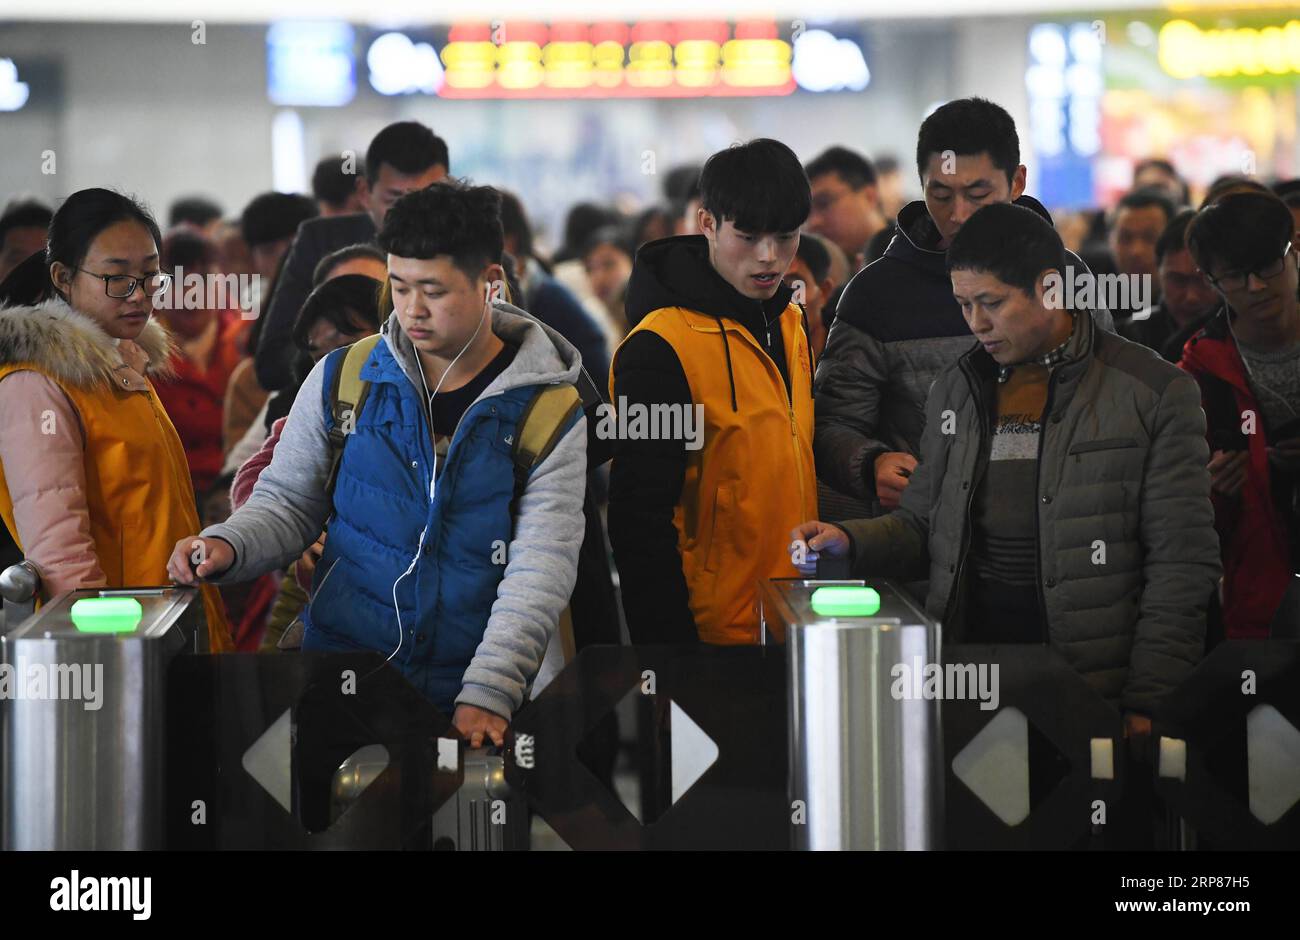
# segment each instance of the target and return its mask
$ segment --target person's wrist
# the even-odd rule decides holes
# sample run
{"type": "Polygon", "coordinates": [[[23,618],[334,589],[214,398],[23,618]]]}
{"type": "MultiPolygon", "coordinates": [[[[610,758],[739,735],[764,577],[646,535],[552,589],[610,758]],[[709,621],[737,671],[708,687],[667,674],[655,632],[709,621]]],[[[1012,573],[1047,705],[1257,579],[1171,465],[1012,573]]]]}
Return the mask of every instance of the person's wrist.
{"type": "Polygon", "coordinates": [[[851,565],[856,560],[856,547],[855,542],[851,533],[846,527],[834,522],[829,523],[843,535],[847,545],[845,556],[851,565]]]}
{"type": "Polygon", "coordinates": [[[234,567],[237,557],[237,552],[232,542],[220,536],[211,535],[201,537],[222,543],[229,549],[230,555],[230,560],[220,571],[210,574],[209,578],[222,576],[234,567]]]}
{"type": "Polygon", "coordinates": [[[862,465],[861,474],[866,494],[870,497],[875,497],[876,493],[877,463],[888,452],[884,450],[875,450],[866,452],[862,465]]]}

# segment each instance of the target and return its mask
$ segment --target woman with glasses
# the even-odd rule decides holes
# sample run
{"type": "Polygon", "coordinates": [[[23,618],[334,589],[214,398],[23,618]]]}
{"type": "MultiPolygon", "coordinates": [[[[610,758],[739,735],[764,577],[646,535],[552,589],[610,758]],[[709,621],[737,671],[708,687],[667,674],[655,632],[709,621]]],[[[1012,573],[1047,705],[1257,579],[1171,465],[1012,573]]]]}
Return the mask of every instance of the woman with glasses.
{"type": "MultiPolygon", "coordinates": [[[[172,347],[167,333],[151,315],[170,278],[159,270],[160,231],[150,213],[130,198],[104,189],[87,189],[70,195],[51,220],[46,251],[29,258],[4,281],[0,323],[0,517],[40,574],[42,601],[73,588],[167,585],[166,563],[176,540],[197,529],[195,499],[183,448],[149,378],[164,373],[172,347]]],[[[230,648],[228,625],[215,587],[201,588],[211,650],[230,648]]]]}
{"type": "Polygon", "coordinates": [[[1267,637],[1278,625],[1274,618],[1300,564],[1300,354],[1300,246],[1295,245],[1293,221],[1287,207],[1272,193],[1247,191],[1229,194],[1200,211],[1187,233],[1188,249],[1223,301],[1219,313],[1185,345],[1181,365],[1200,383],[1212,457],[1209,466],[1224,572],[1222,589],[1223,623],[1227,638],[1267,637]]]}

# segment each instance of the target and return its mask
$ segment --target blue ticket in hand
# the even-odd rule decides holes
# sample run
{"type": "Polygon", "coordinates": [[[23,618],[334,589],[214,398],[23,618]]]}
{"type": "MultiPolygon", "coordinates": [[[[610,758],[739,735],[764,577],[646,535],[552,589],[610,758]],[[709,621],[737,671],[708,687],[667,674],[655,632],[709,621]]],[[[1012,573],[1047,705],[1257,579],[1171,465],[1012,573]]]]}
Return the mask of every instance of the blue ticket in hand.
{"type": "Polygon", "coordinates": [[[791,560],[794,565],[804,577],[810,578],[816,576],[819,553],[808,548],[807,544],[801,540],[796,540],[790,545],[791,560]]]}

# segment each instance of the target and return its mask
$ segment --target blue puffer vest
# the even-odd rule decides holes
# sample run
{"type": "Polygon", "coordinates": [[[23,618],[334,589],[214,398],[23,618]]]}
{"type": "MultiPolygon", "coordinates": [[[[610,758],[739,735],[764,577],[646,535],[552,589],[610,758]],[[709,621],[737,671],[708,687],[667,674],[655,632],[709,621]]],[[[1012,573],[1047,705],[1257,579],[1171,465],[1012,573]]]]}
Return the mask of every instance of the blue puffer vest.
{"type": "MultiPolygon", "coordinates": [[[[513,490],[512,443],[519,419],[538,387],[522,386],[479,399],[464,413],[439,472],[435,499],[429,500],[434,451],[430,425],[420,396],[385,342],[380,340],[362,368],[361,377],[371,383],[369,394],[344,451],[335,487],[325,549],[316,569],[311,602],[305,612],[304,650],[373,650],[388,654],[399,646],[399,629],[394,607],[394,582],[401,616],[401,646],[391,662],[449,718],[466,670],[482,638],[505,570],[504,555],[512,533],[509,506],[513,490]]],[[[328,356],[323,383],[324,413],[331,414],[330,391],[347,350],[339,349],[328,356]]]]}

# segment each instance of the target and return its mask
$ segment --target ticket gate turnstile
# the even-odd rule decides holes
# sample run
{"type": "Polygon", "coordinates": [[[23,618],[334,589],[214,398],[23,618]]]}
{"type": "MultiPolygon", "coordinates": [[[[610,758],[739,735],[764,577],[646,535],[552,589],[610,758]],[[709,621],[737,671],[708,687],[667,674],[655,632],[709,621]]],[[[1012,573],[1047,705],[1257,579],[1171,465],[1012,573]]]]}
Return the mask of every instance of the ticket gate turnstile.
{"type": "Polygon", "coordinates": [[[179,654],[208,652],[201,598],[193,588],[159,587],[66,592],[0,635],[0,842],[6,850],[121,850],[162,848],[166,677],[168,664],[179,654]]]}

